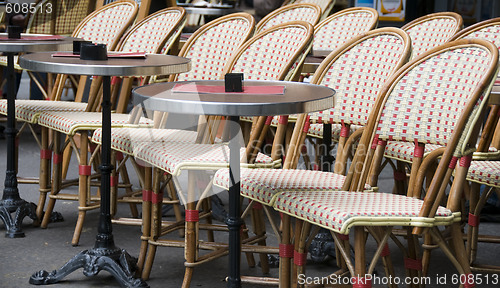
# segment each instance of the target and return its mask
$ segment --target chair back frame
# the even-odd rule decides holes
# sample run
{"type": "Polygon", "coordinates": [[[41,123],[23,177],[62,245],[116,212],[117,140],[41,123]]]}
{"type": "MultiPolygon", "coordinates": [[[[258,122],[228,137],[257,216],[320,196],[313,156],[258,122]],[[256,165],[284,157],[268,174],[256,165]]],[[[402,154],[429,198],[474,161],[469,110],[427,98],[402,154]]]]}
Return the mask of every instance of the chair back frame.
{"type": "Polygon", "coordinates": [[[412,40],[412,44],[413,50],[412,59],[418,56],[424,52],[442,44],[446,42],[454,35],[463,28],[463,21],[462,17],[458,14],[454,12],[439,12],[437,13],[429,14],[422,17],[416,19],[408,23],[401,27],[401,29],[407,32],[412,40]],[[455,23],[446,34],[447,38],[440,39],[436,38],[431,38],[430,35],[434,35],[440,32],[435,28],[439,28],[434,25],[430,24],[432,21],[446,20],[451,21],[455,23]],[[427,28],[430,33],[426,33],[421,37],[417,38],[413,31],[417,28],[421,27],[425,27],[429,25],[427,28]],[[426,41],[428,43],[427,48],[423,45],[426,41]]]}
{"type": "Polygon", "coordinates": [[[255,30],[257,34],[266,29],[274,26],[278,24],[274,24],[269,27],[269,23],[277,22],[279,24],[288,22],[293,21],[304,21],[308,22],[313,25],[317,24],[321,16],[321,9],[318,5],[310,3],[300,3],[298,4],[292,4],[283,6],[275,10],[267,15],[262,19],[258,23],[255,30]],[[292,13],[293,18],[286,18],[279,21],[279,17],[287,14],[288,13],[292,13]],[[306,9],[311,10],[311,15],[307,15],[306,13],[302,12],[293,13],[293,11],[305,10],[306,9]]]}
{"type": "MultiPolygon", "coordinates": [[[[367,156],[366,150],[370,147],[377,135],[376,128],[383,112],[382,108],[392,92],[406,74],[423,62],[441,53],[465,47],[477,47],[488,51],[490,59],[488,67],[474,89],[469,95],[467,104],[465,104],[460,116],[457,120],[452,134],[448,141],[446,149],[443,154],[426,194],[420,216],[425,217],[433,217],[436,210],[444,195],[444,191],[457,159],[468,155],[473,151],[468,149],[475,141],[478,132],[475,128],[481,115],[481,111],[486,104],[488,95],[498,71],[498,49],[490,42],[477,39],[468,40],[464,39],[449,43],[433,49],[423,54],[417,59],[408,63],[399,70],[390,78],[382,89],[374,107],[378,113],[371,115],[366,129],[372,133],[364,133],[360,141],[360,145],[353,160],[343,189],[351,191],[362,191],[364,184],[368,175],[368,169],[359,169],[360,166],[369,168],[371,164],[381,163],[380,161],[367,156]],[[359,170],[354,169],[357,165],[359,170]]],[[[421,233],[422,229],[416,229],[413,233],[421,233]]],[[[456,207],[458,203],[454,203],[451,207],[456,207]]],[[[459,198],[453,198],[455,202],[459,198]]]]}

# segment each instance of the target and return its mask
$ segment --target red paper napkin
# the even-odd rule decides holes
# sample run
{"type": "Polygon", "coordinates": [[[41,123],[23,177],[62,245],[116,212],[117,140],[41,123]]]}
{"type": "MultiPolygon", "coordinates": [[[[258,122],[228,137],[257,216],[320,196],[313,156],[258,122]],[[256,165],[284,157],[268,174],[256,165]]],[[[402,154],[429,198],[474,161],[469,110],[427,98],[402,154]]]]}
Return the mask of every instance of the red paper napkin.
{"type": "Polygon", "coordinates": [[[64,38],[64,36],[56,35],[36,35],[30,36],[32,35],[23,35],[20,39],[16,39],[8,38],[8,36],[0,36],[0,40],[6,40],[4,41],[11,40],[15,40],[34,41],[42,41],[55,40],[59,40],[64,38]]]}
{"type": "MultiPolygon", "coordinates": [[[[146,53],[142,52],[127,52],[125,53],[111,53],[107,54],[108,58],[146,58],[146,53]]],[[[77,54],[73,54],[72,52],[58,52],[51,55],[54,57],[79,57],[81,56],[77,54]]]]}
{"type": "Polygon", "coordinates": [[[243,94],[251,94],[274,95],[284,95],[285,86],[243,86],[243,92],[225,92],[225,87],[223,86],[195,85],[197,84],[188,83],[190,84],[176,84],[171,91],[176,92],[190,93],[211,94],[236,93],[243,94]]]}

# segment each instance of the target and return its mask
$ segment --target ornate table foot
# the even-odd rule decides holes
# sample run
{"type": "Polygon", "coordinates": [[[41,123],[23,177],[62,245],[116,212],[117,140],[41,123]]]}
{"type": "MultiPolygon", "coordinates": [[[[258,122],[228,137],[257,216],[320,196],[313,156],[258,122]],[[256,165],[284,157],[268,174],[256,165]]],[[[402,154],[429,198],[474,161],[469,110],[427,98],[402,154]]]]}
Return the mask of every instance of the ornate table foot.
{"type": "Polygon", "coordinates": [[[137,259],[129,255],[125,250],[113,249],[94,248],[89,250],[85,250],[76,255],[68,262],[58,270],[55,270],[50,273],[44,270],[34,273],[30,278],[29,283],[36,285],[45,285],[57,283],[72,272],[82,267],[84,276],[95,276],[102,270],[109,271],[123,287],[136,288],[144,288],[149,286],[146,282],[138,278],[134,278],[134,274],[137,269],[136,263],[137,259]]]}
{"type": "Polygon", "coordinates": [[[5,200],[0,200],[0,219],[4,222],[6,229],[6,237],[11,238],[18,238],[26,236],[22,230],[22,221],[26,216],[30,217],[33,221],[37,222],[36,209],[36,205],[33,203],[27,202],[21,199],[14,200],[9,199],[5,200]],[[11,217],[11,213],[15,212],[14,218],[11,217]]]}
{"type": "Polygon", "coordinates": [[[321,263],[326,260],[328,256],[335,258],[336,257],[335,252],[335,244],[333,238],[329,232],[329,231],[325,229],[321,229],[312,241],[309,247],[309,251],[311,256],[312,261],[316,263],[321,263]]]}

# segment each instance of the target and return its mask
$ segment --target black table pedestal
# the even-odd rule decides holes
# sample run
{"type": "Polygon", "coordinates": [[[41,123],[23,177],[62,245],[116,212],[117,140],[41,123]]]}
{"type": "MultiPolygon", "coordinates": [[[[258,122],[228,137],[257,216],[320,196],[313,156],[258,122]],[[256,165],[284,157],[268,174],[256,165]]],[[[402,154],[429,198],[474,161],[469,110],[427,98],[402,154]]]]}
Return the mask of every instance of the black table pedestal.
{"type": "Polygon", "coordinates": [[[13,238],[25,237],[21,227],[23,219],[28,216],[35,221],[37,220],[36,213],[36,205],[28,202],[20,198],[18,187],[15,157],[16,151],[15,142],[17,131],[15,124],[15,99],[16,93],[14,63],[14,53],[7,53],[7,80],[9,84],[7,94],[7,103],[8,109],[7,114],[7,127],[4,132],[6,136],[7,146],[7,166],[2,200],[0,200],[0,219],[4,222],[6,229],[6,237],[13,238]],[[14,218],[10,215],[15,212],[14,218]]]}
{"type": "Polygon", "coordinates": [[[115,247],[112,231],[110,208],[110,175],[113,168],[111,164],[111,114],[110,91],[110,76],[103,76],[102,128],[102,144],[101,149],[102,153],[101,177],[101,192],[100,215],[98,227],[98,232],[94,248],[80,252],[61,268],[50,273],[44,270],[34,273],[30,278],[29,283],[37,285],[43,285],[57,283],[67,275],[79,268],[84,268],[83,272],[85,276],[95,276],[102,270],[109,271],[123,287],[140,288],[149,286],[146,282],[141,279],[134,278],[134,274],[137,269],[136,263],[137,259],[131,256],[124,250],[115,247]]]}
{"type": "Polygon", "coordinates": [[[229,151],[230,149],[229,162],[230,185],[229,192],[229,211],[228,218],[226,221],[229,231],[229,270],[228,283],[227,287],[232,288],[237,288],[241,287],[240,269],[241,249],[240,231],[243,222],[240,216],[241,215],[240,202],[240,147],[238,139],[238,135],[240,130],[239,117],[237,116],[230,116],[230,134],[229,151]]]}

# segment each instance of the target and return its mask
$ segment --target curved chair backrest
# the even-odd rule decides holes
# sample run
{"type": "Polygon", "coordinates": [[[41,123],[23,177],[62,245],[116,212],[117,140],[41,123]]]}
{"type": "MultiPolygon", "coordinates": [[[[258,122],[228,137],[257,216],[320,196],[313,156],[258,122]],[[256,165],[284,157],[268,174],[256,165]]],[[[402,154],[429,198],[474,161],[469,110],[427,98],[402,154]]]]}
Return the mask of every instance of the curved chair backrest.
{"type": "Polygon", "coordinates": [[[321,9],[322,13],[321,20],[324,19],[329,16],[330,13],[335,4],[336,0],[291,0],[293,1],[288,1],[290,2],[285,4],[287,5],[292,4],[306,3],[310,3],[318,5],[321,9]]]}
{"type": "Polygon", "coordinates": [[[307,48],[311,44],[313,36],[313,26],[307,22],[301,21],[294,21],[274,26],[259,33],[243,44],[234,54],[231,59],[225,66],[223,75],[227,73],[244,73],[244,79],[263,80],[284,80],[289,74],[289,70],[294,66],[307,48]]]}
{"type": "Polygon", "coordinates": [[[218,18],[206,24],[198,29],[188,40],[179,52],[179,56],[186,57],[191,59],[191,69],[189,72],[176,75],[171,75],[169,81],[208,80],[220,79],[223,74],[223,69],[227,62],[236,50],[246,41],[250,38],[254,31],[255,23],[254,17],[247,13],[235,13],[218,18]]]}
{"type": "Polygon", "coordinates": [[[362,7],[354,7],[352,8],[344,9],[330,16],[316,25],[315,30],[313,44],[313,51],[320,50],[324,50],[333,51],[342,45],[347,41],[360,34],[374,29],[378,23],[378,13],[375,9],[362,7]]]}
{"type": "Polygon", "coordinates": [[[91,0],[43,0],[36,5],[35,12],[31,15],[27,25],[26,33],[46,34],[67,35],[71,35],[77,25],[93,10],[91,0]]]}
{"type": "Polygon", "coordinates": [[[475,24],[468,27],[460,31],[452,37],[449,41],[454,41],[460,39],[484,39],[490,41],[494,44],[500,49],[500,18],[492,18],[494,19],[489,19],[475,24]]]}
{"type": "Polygon", "coordinates": [[[256,29],[256,33],[258,33],[276,25],[292,21],[304,21],[309,23],[313,25],[317,24],[321,16],[321,9],[318,5],[309,3],[302,3],[300,4],[292,4],[283,6],[275,10],[267,15],[257,24],[256,29]]]}
{"type": "Polygon", "coordinates": [[[102,44],[106,44],[108,51],[113,51],[116,47],[120,39],[133,22],[138,12],[138,6],[135,1],[129,0],[122,0],[117,2],[113,2],[104,6],[87,16],[78,26],[72,34],[73,37],[82,38],[89,41],[102,44]]]}
{"type": "Polygon", "coordinates": [[[460,30],[463,28],[463,19],[459,14],[452,12],[440,12],[427,15],[416,19],[408,23],[401,28],[409,34],[412,41],[412,48],[413,52],[411,58],[413,59],[425,52],[446,42],[460,30]]]}
{"type": "Polygon", "coordinates": [[[160,53],[166,46],[168,50],[172,44],[179,35],[185,23],[186,15],[185,10],[181,7],[173,7],[171,8],[167,8],[150,15],[134,25],[121,39],[117,49],[118,51],[135,52],[160,53]]]}
{"type": "MultiPolygon", "coordinates": [[[[366,147],[375,139],[379,139],[378,144],[384,146],[386,141],[404,141],[413,142],[423,150],[425,144],[437,144],[447,147],[439,162],[425,199],[424,206],[420,216],[433,215],[429,207],[437,208],[442,199],[433,199],[438,192],[442,183],[447,183],[457,159],[472,152],[469,148],[475,146],[477,133],[476,124],[481,124],[480,115],[487,102],[488,95],[495,80],[498,67],[498,48],[490,42],[480,39],[462,39],[435,48],[423,54],[400,69],[387,81],[377,102],[374,106],[380,112],[375,117],[371,118],[367,128],[371,135],[363,135],[360,143],[366,147]]],[[[416,171],[415,175],[425,174],[425,171],[416,171]]],[[[420,169],[426,169],[427,165],[421,165],[420,169]]],[[[419,187],[415,191],[421,191],[419,187]]]]}
{"type": "Polygon", "coordinates": [[[339,123],[359,125],[366,125],[370,114],[381,88],[394,72],[404,65],[408,61],[411,51],[411,42],[407,33],[397,28],[382,28],[367,32],[349,41],[335,52],[331,53],[320,65],[313,77],[312,83],[330,87],[336,91],[334,108],[312,114],[324,121],[328,119],[332,123],[339,123]]]}

